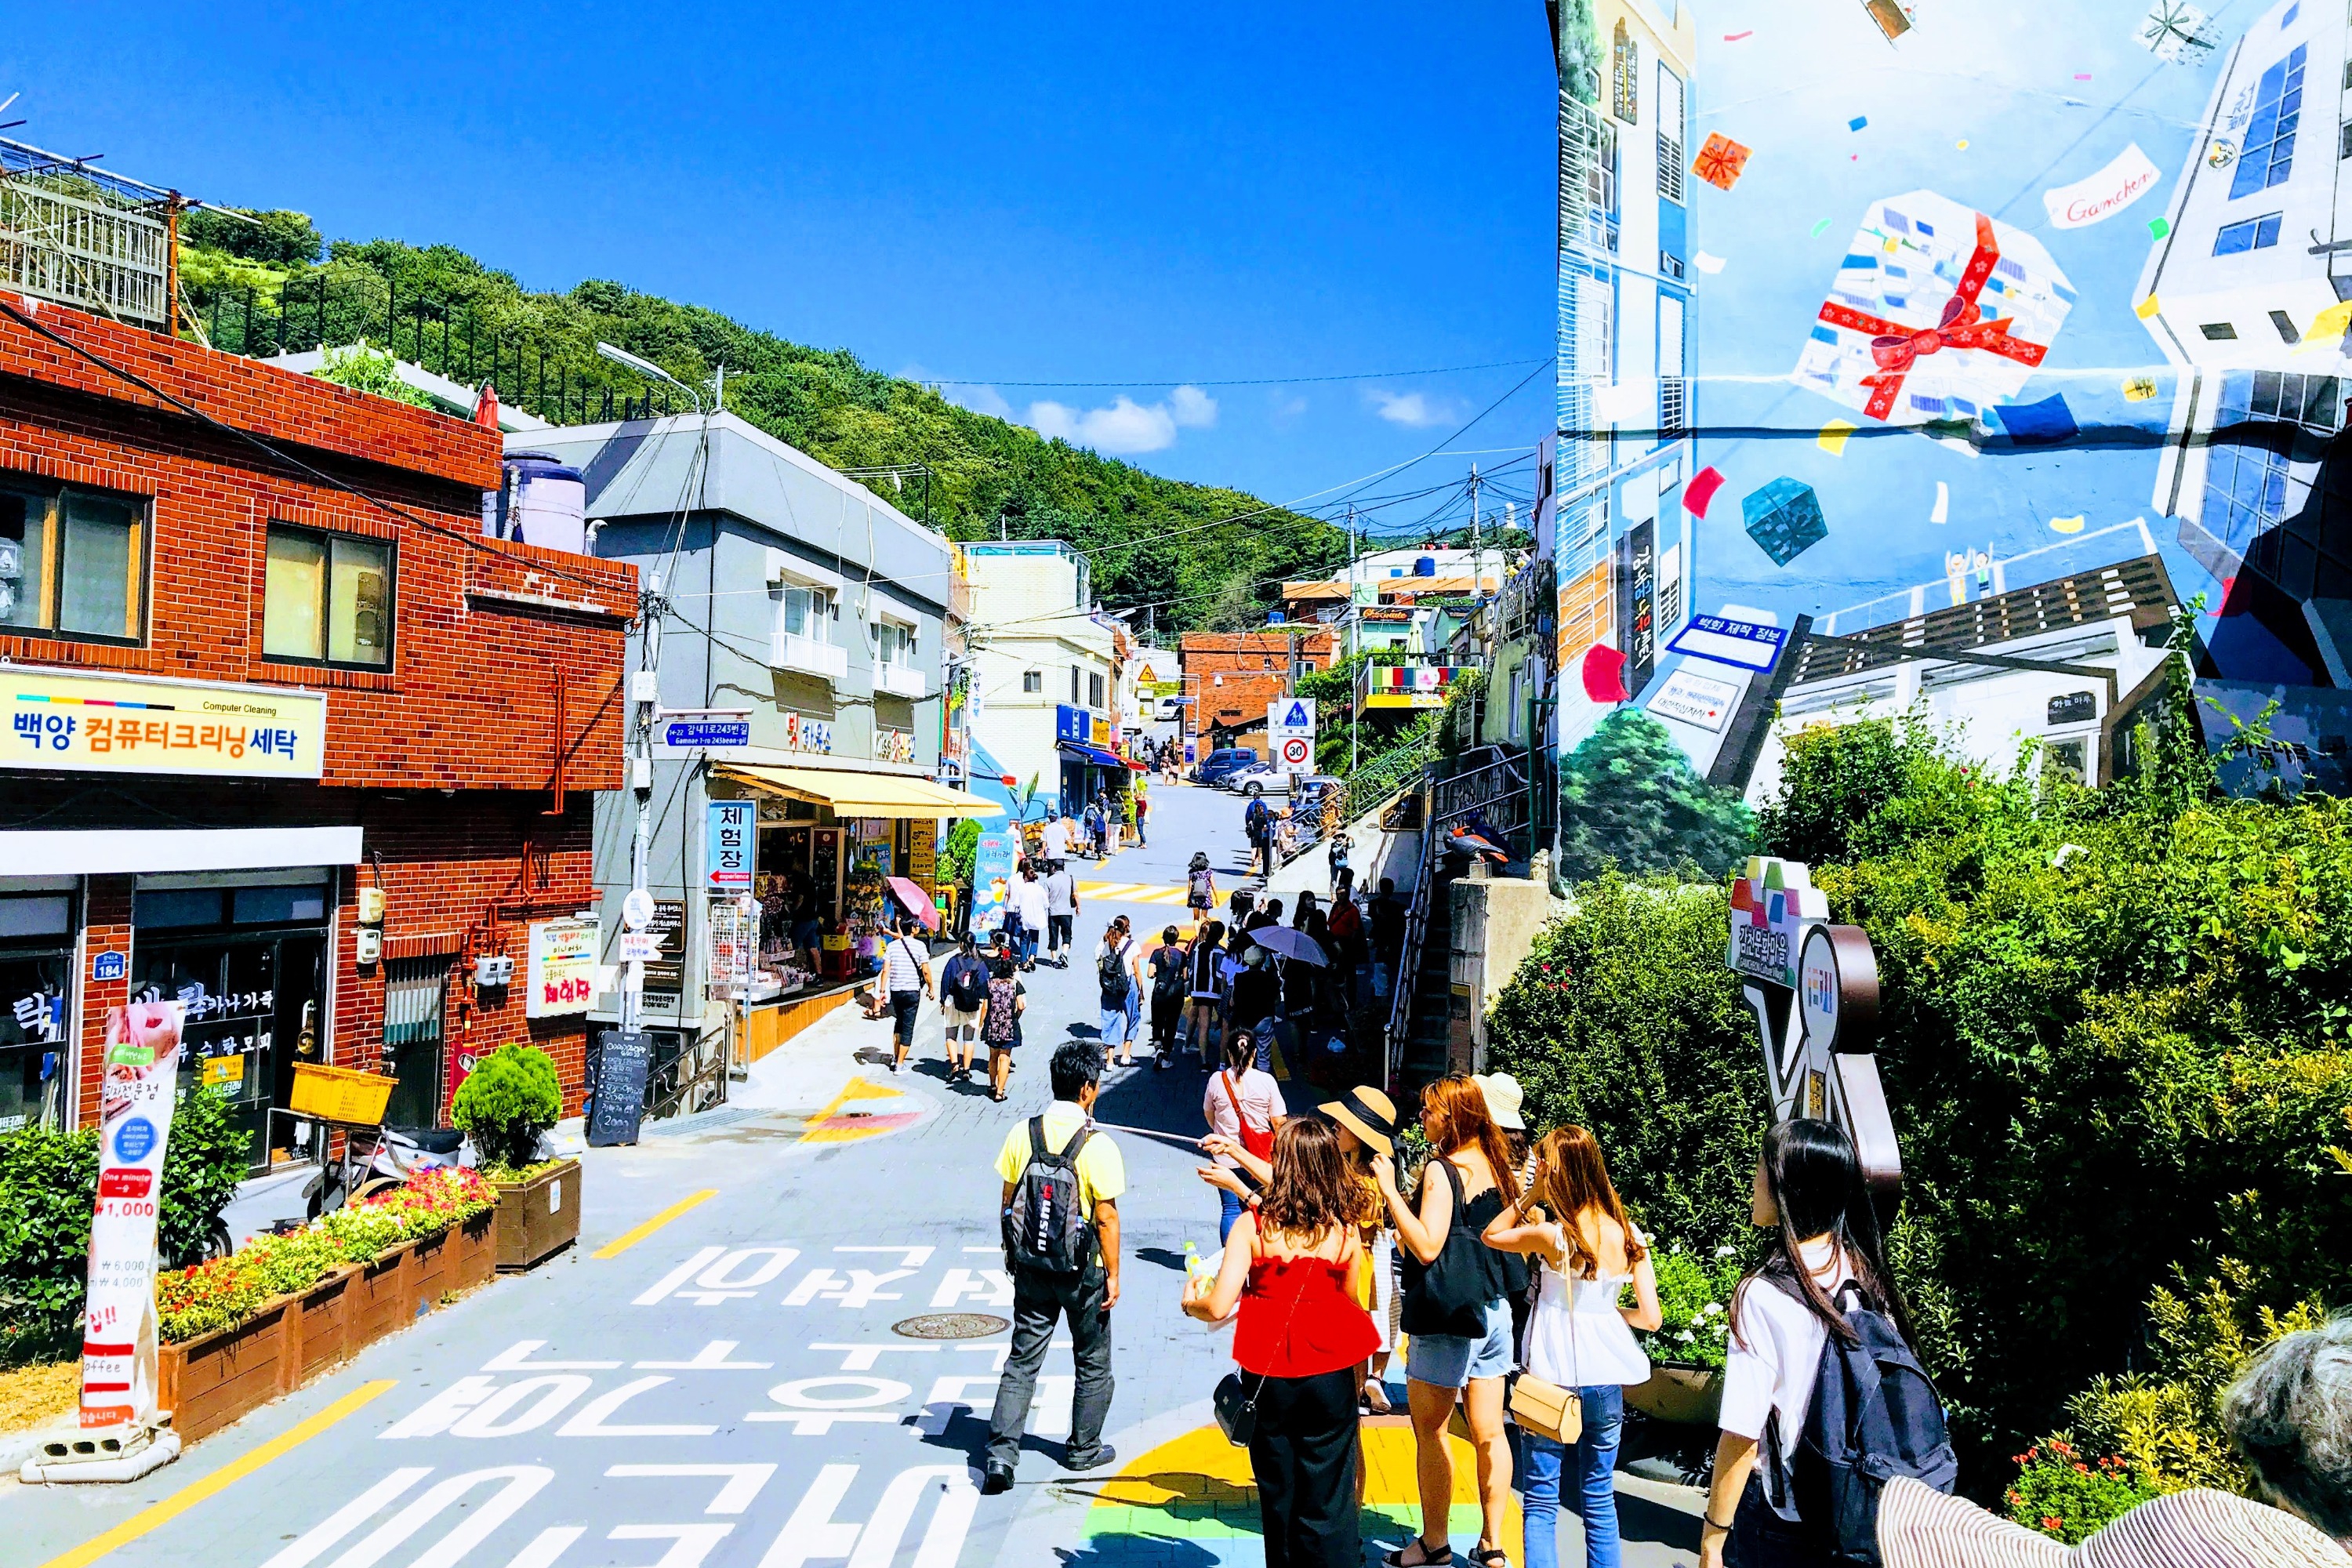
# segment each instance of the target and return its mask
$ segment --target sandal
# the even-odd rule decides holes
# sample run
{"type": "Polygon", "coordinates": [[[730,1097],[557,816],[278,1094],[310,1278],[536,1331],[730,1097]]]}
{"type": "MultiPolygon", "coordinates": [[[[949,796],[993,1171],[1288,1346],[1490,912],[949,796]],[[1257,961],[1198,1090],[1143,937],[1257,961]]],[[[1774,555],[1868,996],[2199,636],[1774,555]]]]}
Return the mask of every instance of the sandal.
{"type": "Polygon", "coordinates": [[[1498,1546],[1475,1548],[1470,1554],[1470,1561],[1480,1568],[1510,1568],[1506,1552],[1498,1546]]]}
{"type": "Polygon", "coordinates": [[[1454,1557],[1450,1544],[1437,1548],[1434,1553],[1416,1536],[1403,1547],[1383,1554],[1382,1562],[1390,1568],[1451,1568],[1454,1557]],[[1406,1562],[1405,1553],[1417,1549],[1422,1554],[1412,1562],[1406,1562]]]}
{"type": "Polygon", "coordinates": [[[1368,1413],[1376,1415],[1388,1415],[1393,1414],[1393,1408],[1381,1384],[1368,1381],[1363,1391],[1362,1402],[1368,1413]]]}

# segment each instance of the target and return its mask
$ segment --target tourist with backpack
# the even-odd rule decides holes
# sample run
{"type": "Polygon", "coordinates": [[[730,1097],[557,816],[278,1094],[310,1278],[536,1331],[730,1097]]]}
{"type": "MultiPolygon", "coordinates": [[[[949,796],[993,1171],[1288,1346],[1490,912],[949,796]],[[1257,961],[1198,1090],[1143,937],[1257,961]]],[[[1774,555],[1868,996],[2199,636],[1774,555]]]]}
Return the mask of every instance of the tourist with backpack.
{"type": "Polygon", "coordinates": [[[1135,944],[1125,915],[1115,916],[1106,930],[1097,955],[1100,1012],[1099,1037],[1105,1066],[1131,1066],[1137,989],[1131,965],[1135,944]]]}
{"type": "Polygon", "coordinates": [[[988,1046],[992,1100],[1004,1101],[1014,1047],[1021,1042],[1020,1015],[1025,1008],[1024,989],[1009,950],[1001,944],[996,958],[992,962],[980,1032],[988,1046]]]}
{"type": "Polygon", "coordinates": [[[981,1490],[997,1495],[1012,1488],[1037,1379],[1059,1321],[1066,1322],[1076,1362],[1074,1405],[1063,1466],[1072,1471],[1096,1470],[1115,1462],[1114,1449],[1099,1440],[1113,1394],[1110,1313],[1119,1299],[1120,1240],[1117,1202],[1126,1188],[1123,1160],[1115,1143],[1094,1129],[1091,1113],[1099,1092],[1100,1060],[1089,1042],[1073,1039],[1055,1049],[1050,1068],[1054,1101],[1043,1114],[1026,1120],[1009,1132],[995,1165],[1002,1181],[1003,1246],[1013,1289],[1013,1338],[992,1416],[981,1490]]]}
{"type": "Polygon", "coordinates": [[[1207,911],[1213,907],[1216,896],[1214,879],[1209,857],[1205,852],[1195,851],[1188,864],[1187,907],[1192,911],[1195,926],[1207,918],[1207,911]]]}
{"type": "Polygon", "coordinates": [[[1171,1068],[1176,1048],[1176,1035],[1185,1002],[1187,955],[1179,940],[1179,929],[1172,924],[1163,929],[1160,944],[1145,957],[1148,974],[1155,1070],[1171,1068]]]}
{"type": "Polygon", "coordinates": [[[1204,1070],[1212,1070],[1217,1058],[1213,1054],[1221,1020],[1224,984],[1223,943],[1226,930],[1223,922],[1212,920],[1199,925],[1186,952],[1189,990],[1185,1003],[1192,1039],[1204,1070]]]}
{"type": "Polygon", "coordinates": [[[1813,1568],[1819,1564],[1877,1565],[1876,1518],[1880,1490],[1891,1478],[1906,1477],[1948,1494],[1958,1470],[1938,1398],[1914,1352],[1906,1307],[1886,1264],[1875,1209],[1853,1145],[1843,1130],[1824,1121],[1797,1118],[1767,1131],[1751,1200],[1754,1223],[1774,1234],[1767,1259],[1735,1291],[1714,1475],[1701,1536],[1702,1568],[1813,1568]]]}
{"type": "Polygon", "coordinates": [[[977,935],[967,930],[960,939],[959,951],[948,960],[940,977],[944,1052],[950,1082],[966,1082],[971,1075],[974,1043],[982,1032],[982,1021],[987,1000],[989,979],[988,967],[979,955],[977,935]]]}
{"type": "MultiPolygon", "coordinates": [[[[1584,1127],[1565,1126],[1547,1133],[1536,1152],[1528,1191],[1505,1208],[1483,1234],[1488,1247],[1526,1257],[1540,1266],[1540,1281],[1525,1335],[1525,1365],[1511,1399],[1521,1435],[1519,1463],[1526,1529],[1525,1568],[1558,1568],[1558,1513],[1564,1500],[1582,1521],[1587,1568],[1619,1568],[1622,1547],[1612,1477],[1623,1426],[1623,1389],[1647,1381],[1652,1368],[1633,1331],[1655,1331],[1663,1321],[1655,1278],[1645,1241],[1625,1215],[1596,1140],[1584,1127]],[[1620,1304],[1629,1284],[1634,1303],[1620,1304]]],[[[1480,1079],[1492,1105],[1496,1097],[1489,1079],[1480,1079]]]]}

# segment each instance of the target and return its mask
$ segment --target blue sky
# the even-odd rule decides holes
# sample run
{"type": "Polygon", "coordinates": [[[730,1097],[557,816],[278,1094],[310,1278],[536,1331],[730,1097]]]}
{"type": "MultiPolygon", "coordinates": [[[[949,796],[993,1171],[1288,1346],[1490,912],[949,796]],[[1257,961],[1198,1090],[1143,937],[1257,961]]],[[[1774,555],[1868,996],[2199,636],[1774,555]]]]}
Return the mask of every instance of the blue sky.
{"type": "MultiPolygon", "coordinates": [[[[452,243],[544,289],[600,276],[713,308],[803,342],[849,348],[884,371],[997,383],[959,395],[1118,447],[1154,470],[1290,500],[1417,455],[1512,386],[1527,367],[1340,383],[1212,386],[1178,397],[1170,384],[1542,360],[1551,352],[1555,82],[1540,4],[1510,5],[1125,7],[852,5],[703,7],[518,4],[459,7],[93,5],[20,10],[0,43],[0,89],[31,122],[11,134],[209,199],[308,210],[330,236],[452,243]],[[1062,390],[1020,381],[1112,383],[1062,390]]],[[[1546,370],[1459,445],[1529,448],[1549,425],[1546,370]]],[[[1413,469],[1421,484],[1459,476],[1466,458],[1413,469]]]]}

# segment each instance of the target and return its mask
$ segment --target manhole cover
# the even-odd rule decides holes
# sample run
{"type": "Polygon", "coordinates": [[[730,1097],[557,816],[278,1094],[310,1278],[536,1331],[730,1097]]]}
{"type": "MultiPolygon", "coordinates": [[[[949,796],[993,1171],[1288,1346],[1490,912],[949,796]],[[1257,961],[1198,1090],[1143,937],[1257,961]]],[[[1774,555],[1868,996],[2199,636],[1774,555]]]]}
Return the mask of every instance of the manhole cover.
{"type": "Polygon", "coordinates": [[[984,1338],[1010,1328],[1009,1320],[994,1316],[972,1313],[937,1313],[914,1317],[893,1324],[892,1331],[900,1336],[926,1340],[951,1340],[984,1338]]]}

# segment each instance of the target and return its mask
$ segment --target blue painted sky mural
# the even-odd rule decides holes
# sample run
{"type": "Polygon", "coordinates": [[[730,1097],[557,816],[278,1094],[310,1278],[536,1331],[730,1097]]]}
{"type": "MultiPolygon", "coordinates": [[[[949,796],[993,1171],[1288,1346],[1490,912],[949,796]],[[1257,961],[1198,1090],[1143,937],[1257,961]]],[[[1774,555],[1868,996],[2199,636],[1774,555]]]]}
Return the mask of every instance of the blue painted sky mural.
{"type": "MultiPolygon", "coordinates": [[[[1576,464],[1563,459],[1558,552],[1566,689],[1583,638],[1572,584],[1614,542],[1618,644],[1627,654],[1625,573],[1649,549],[1661,576],[1648,708],[1669,720],[1689,705],[1690,679],[1662,706],[1659,685],[1685,666],[1699,683],[1740,679],[1718,662],[1672,658],[1665,647],[1693,615],[1732,609],[1849,636],[2155,554],[2179,599],[2205,599],[2203,676],[2331,691],[2348,685],[2328,622],[2347,595],[2347,530],[2313,500],[2344,407],[2336,379],[2352,303],[2352,239],[2336,250],[2340,154],[2352,151],[2342,5],[2034,4],[2032,0],[1828,0],[1797,8],[1747,0],[1572,0],[1559,8],[1564,84],[1590,110],[1563,103],[1564,166],[1580,136],[1611,168],[1610,220],[1562,211],[1562,429],[1585,422],[1578,383],[1623,383],[1650,367],[1628,336],[1653,334],[1657,377],[1686,376],[1687,441],[1675,450],[1672,391],[1649,422],[1618,384],[1589,394],[1595,428],[1614,418],[1617,438],[1583,486],[1616,508],[1606,522],[1572,519],[1576,464]],[[1647,461],[1659,468],[1629,500],[1621,477],[1647,461]],[[1591,318],[1606,307],[1616,342],[1605,351],[1591,318]],[[1661,215],[1653,232],[1643,210],[1654,180],[1661,215]]],[[[1704,768],[1723,735],[1674,729],[1704,768]]],[[[1590,728],[1572,700],[1562,708],[1564,746],[1590,728]]]]}

